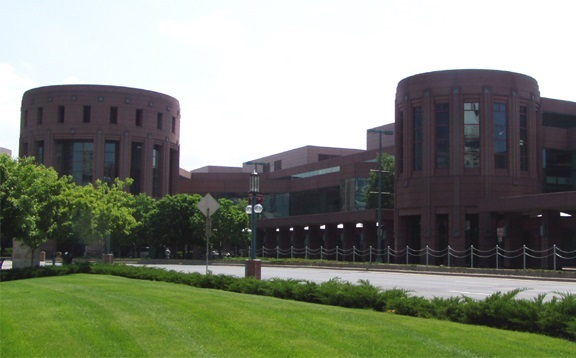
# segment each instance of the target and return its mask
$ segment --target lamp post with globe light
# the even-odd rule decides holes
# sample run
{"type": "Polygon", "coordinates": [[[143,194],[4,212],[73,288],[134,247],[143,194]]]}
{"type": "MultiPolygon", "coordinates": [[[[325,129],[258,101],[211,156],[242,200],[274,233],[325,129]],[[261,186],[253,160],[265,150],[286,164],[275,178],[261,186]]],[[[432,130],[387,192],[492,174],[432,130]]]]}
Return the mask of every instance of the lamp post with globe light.
{"type": "Polygon", "coordinates": [[[251,239],[250,250],[250,258],[246,261],[245,272],[245,277],[253,277],[257,279],[261,279],[261,261],[256,259],[256,248],[257,244],[256,239],[256,227],[257,215],[263,211],[263,207],[259,202],[259,196],[261,195],[259,192],[259,176],[255,169],[250,175],[249,200],[249,204],[246,208],[246,212],[250,218],[251,239]]]}

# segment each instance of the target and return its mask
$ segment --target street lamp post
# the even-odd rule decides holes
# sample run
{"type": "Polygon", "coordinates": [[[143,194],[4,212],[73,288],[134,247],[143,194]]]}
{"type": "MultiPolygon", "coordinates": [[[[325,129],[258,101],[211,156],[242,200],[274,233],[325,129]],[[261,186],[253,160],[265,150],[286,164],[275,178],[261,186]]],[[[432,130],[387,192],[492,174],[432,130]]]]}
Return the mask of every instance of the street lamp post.
{"type": "Polygon", "coordinates": [[[263,211],[263,206],[258,202],[259,188],[259,176],[255,169],[250,175],[249,204],[246,208],[246,212],[250,218],[251,237],[250,252],[250,258],[246,261],[245,274],[246,277],[253,277],[257,279],[261,279],[261,261],[256,259],[256,248],[257,244],[256,239],[257,232],[256,231],[256,227],[257,215],[263,211]]]}
{"type": "Polygon", "coordinates": [[[383,170],[382,163],[382,135],[393,135],[393,131],[373,129],[369,129],[368,132],[373,133],[377,133],[379,136],[379,144],[378,167],[378,189],[377,196],[378,194],[377,223],[377,255],[376,262],[382,262],[382,256],[381,254],[382,248],[383,233],[382,226],[382,175],[383,170]]]}

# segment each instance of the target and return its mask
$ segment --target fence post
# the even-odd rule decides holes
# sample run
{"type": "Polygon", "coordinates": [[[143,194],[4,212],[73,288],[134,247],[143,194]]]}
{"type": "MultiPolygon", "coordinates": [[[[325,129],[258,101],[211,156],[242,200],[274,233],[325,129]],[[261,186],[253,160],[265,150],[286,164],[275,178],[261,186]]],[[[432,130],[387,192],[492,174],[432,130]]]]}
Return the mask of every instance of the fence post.
{"type": "Polygon", "coordinates": [[[525,271],[526,267],[526,245],[523,245],[523,268],[525,271]]]}
{"type": "Polygon", "coordinates": [[[407,244],[406,249],[406,265],[410,264],[409,263],[409,247],[407,244]]]}
{"type": "Polygon", "coordinates": [[[307,261],[308,257],[308,246],[305,246],[305,258],[307,261]]]}
{"type": "Polygon", "coordinates": [[[262,252],[261,257],[264,258],[265,256],[265,247],[263,244],[262,248],[262,252]]]}
{"type": "Polygon", "coordinates": [[[279,259],[279,255],[280,251],[279,252],[279,247],[277,244],[276,248],[277,254],[276,252],[277,259],[279,259]]]}
{"type": "Polygon", "coordinates": [[[389,265],[390,261],[390,247],[388,244],[387,249],[387,262],[389,265]]]}
{"type": "Polygon", "coordinates": [[[450,267],[450,263],[451,251],[450,245],[448,245],[447,254],[448,255],[447,258],[447,266],[450,267]]]}
{"type": "Polygon", "coordinates": [[[355,259],[356,251],[355,246],[353,246],[353,263],[355,263],[355,259]]]}
{"type": "Polygon", "coordinates": [[[370,246],[369,249],[369,262],[372,263],[372,246],[370,246]]]}
{"type": "Polygon", "coordinates": [[[471,268],[475,267],[473,266],[474,264],[474,247],[475,246],[471,245],[471,268]]]}
{"type": "Polygon", "coordinates": [[[338,262],[338,256],[339,250],[338,246],[336,246],[336,262],[338,262]]]}
{"type": "Polygon", "coordinates": [[[499,269],[499,247],[500,246],[496,245],[496,269],[499,269]]]}
{"type": "Polygon", "coordinates": [[[556,272],[556,246],[554,243],[553,248],[553,268],[556,272]]]}
{"type": "Polygon", "coordinates": [[[427,267],[429,263],[428,248],[429,248],[427,244],[426,247],[426,265],[427,267]]]}
{"type": "Polygon", "coordinates": [[[291,255],[291,259],[295,258],[293,256],[293,245],[291,245],[290,250],[291,255]]]}

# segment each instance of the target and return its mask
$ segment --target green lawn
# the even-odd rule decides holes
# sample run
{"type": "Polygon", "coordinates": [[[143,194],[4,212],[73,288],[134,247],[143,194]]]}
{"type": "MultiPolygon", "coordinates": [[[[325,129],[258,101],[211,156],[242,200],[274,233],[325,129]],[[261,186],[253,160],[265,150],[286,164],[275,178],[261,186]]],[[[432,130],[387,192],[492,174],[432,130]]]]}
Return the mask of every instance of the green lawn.
{"type": "Polygon", "coordinates": [[[160,282],[134,280],[113,276],[76,274],[66,276],[21,280],[0,283],[0,357],[60,356],[64,357],[123,356],[277,357],[295,356],[308,357],[385,356],[420,357],[548,357],[575,356],[576,343],[544,336],[400,316],[392,314],[303,303],[160,282]]]}

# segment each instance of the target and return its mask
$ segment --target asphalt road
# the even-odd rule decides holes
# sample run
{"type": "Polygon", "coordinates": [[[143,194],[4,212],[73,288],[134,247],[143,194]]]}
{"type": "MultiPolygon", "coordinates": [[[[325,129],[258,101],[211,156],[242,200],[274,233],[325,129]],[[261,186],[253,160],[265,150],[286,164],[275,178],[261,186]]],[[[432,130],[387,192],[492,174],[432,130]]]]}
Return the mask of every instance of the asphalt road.
{"type": "MultiPolygon", "coordinates": [[[[548,279],[526,279],[495,277],[483,277],[460,275],[447,275],[395,272],[372,271],[348,269],[333,269],[293,267],[263,266],[261,274],[263,280],[275,278],[306,280],[321,283],[336,278],[352,283],[356,283],[360,280],[368,280],[372,285],[385,289],[397,288],[411,291],[411,295],[420,296],[427,298],[440,297],[466,296],[475,299],[482,299],[496,292],[507,292],[517,288],[527,289],[518,294],[517,298],[530,299],[534,298],[541,294],[546,294],[547,299],[553,298],[555,292],[569,293],[576,294],[576,282],[557,281],[548,279]]],[[[231,266],[209,265],[208,270],[215,274],[222,274],[240,277],[245,277],[244,266],[231,266]]],[[[157,267],[182,272],[191,272],[206,273],[206,265],[145,265],[152,267],[157,267]]]]}

